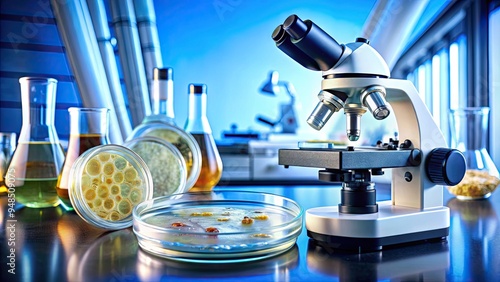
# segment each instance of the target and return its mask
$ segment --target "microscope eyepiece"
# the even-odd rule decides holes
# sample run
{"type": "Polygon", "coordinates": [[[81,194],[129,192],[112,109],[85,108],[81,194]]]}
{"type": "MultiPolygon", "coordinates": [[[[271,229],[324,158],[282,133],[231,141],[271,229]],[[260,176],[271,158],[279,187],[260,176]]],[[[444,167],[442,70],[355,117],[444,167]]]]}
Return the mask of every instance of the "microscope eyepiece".
{"type": "Polygon", "coordinates": [[[308,69],[315,70],[315,71],[320,70],[319,66],[314,59],[310,57],[291,42],[290,36],[285,30],[282,25],[278,25],[275,29],[272,34],[272,38],[275,42],[277,47],[291,58],[303,66],[308,69]]]}
{"type": "MultiPolygon", "coordinates": [[[[342,55],[343,51],[343,46],[342,46],[324,31],[319,27],[309,20],[302,21],[297,15],[292,15],[287,18],[282,26],[283,28],[290,37],[291,43],[299,49],[306,55],[314,60],[319,67],[320,70],[325,71],[330,69],[338,62],[342,55]]],[[[297,61],[301,61],[296,58],[291,57],[297,61]]],[[[273,40],[274,38],[274,31],[273,33],[273,40]]]]}
{"type": "Polygon", "coordinates": [[[291,15],[285,20],[283,25],[284,29],[288,32],[293,39],[298,40],[307,35],[308,31],[308,27],[306,23],[302,21],[299,17],[295,15],[291,15]]]}
{"type": "Polygon", "coordinates": [[[282,25],[278,25],[274,30],[272,34],[272,38],[276,43],[280,43],[284,41],[288,35],[287,34],[284,29],[282,25]]]}

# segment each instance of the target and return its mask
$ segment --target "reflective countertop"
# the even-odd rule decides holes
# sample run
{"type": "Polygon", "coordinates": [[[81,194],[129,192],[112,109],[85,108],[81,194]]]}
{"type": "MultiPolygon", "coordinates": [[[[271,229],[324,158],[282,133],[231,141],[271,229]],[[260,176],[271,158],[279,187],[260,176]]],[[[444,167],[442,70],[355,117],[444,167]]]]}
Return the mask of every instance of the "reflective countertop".
{"type": "MultiPolygon", "coordinates": [[[[278,256],[259,261],[234,264],[205,264],[181,262],[160,258],[142,251],[131,228],[111,232],[92,227],[73,212],[65,212],[61,207],[40,209],[17,208],[13,217],[9,218],[7,196],[0,196],[0,219],[1,281],[195,281],[199,280],[230,281],[372,281],[380,280],[411,281],[497,281],[500,276],[500,229],[499,225],[500,193],[493,193],[489,200],[473,201],[459,201],[444,190],[444,202],[450,209],[451,222],[450,233],[446,241],[421,243],[387,248],[381,251],[360,254],[328,250],[321,248],[308,238],[304,229],[293,248],[278,256]],[[15,274],[7,272],[15,266],[15,274]]],[[[335,205],[339,202],[340,186],[231,186],[215,188],[219,190],[247,190],[278,194],[295,200],[305,209],[318,206],[335,205]]],[[[390,190],[386,187],[378,187],[377,192],[378,200],[390,199],[390,190]]]]}

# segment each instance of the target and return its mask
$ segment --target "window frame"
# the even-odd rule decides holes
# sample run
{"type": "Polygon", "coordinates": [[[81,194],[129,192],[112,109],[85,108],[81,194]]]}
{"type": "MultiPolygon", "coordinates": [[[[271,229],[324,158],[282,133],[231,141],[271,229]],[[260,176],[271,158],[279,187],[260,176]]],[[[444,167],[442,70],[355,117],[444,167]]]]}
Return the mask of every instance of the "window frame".
{"type": "MultiPolygon", "coordinates": [[[[465,74],[461,74],[465,81],[460,81],[459,107],[490,107],[489,84],[489,60],[488,55],[489,37],[489,14],[500,6],[500,0],[463,0],[461,1],[452,1],[434,20],[400,57],[392,69],[392,76],[396,78],[413,78],[417,81],[418,77],[415,71],[425,61],[429,60],[443,48],[448,48],[462,36],[465,36],[466,51],[465,58],[466,67],[465,74]]],[[[440,108],[440,125],[445,136],[449,140],[449,129],[447,113],[450,107],[450,96],[454,93],[448,93],[448,97],[440,108]]],[[[450,69],[448,69],[448,78],[446,82],[450,87],[450,69]]],[[[428,103],[428,97],[425,104],[432,110],[432,102],[428,103]]],[[[492,134],[492,121],[490,116],[490,123],[489,134],[492,134]]],[[[492,149],[489,142],[487,142],[487,149],[492,149]]],[[[486,136],[488,141],[490,136],[486,136]]]]}

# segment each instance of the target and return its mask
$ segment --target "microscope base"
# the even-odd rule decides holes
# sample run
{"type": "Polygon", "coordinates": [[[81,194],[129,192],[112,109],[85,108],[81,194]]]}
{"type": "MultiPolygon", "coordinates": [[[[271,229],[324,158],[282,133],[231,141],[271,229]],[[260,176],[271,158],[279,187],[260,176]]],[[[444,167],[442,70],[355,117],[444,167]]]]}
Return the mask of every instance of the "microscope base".
{"type": "Polygon", "coordinates": [[[381,250],[385,246],[434,239],[442,239],[449,234],[449,210],[446,206],[423,210],[397,206],[393,206],[389,200],[385,202],[379,202],[379,212],[371,214],[339,214],[337,206],[312,208],[306,211],[306,226],[308,236],[316,241],[321,245],[336,249],[343,249],[361,252],[381,250]]]}

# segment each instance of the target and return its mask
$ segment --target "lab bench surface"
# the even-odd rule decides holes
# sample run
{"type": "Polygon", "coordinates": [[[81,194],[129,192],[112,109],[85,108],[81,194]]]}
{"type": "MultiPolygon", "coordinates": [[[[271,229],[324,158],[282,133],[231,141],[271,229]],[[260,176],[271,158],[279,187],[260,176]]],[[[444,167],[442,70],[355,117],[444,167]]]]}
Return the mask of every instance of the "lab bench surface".
{"type": "MultiPolygon", "coordinates": [[[[8,197],[0,197],[0,208],[1,231],[0,237],[1,263],[1,281],[197,281],[207,280],[214,281],[373,281],[382,280],[405,281],[498,281],[500,274],[500,192],[494,193],[488,200],[474,201],[459,201],[444,190],[444,204],[450,208],[450,233],[446,240],[391,247],[380,251],[360,254],[328,250],[319,247],[307,237],[305,227],[295,245],[288,252],[260,261],[231,264],[205,264],[181,262],[160,258],[142,251],[131,228],[111,232],[92,227],[82,220],[76,213],[63,211],[61,207],[38,209],[23,208],[15,211],[14,218],[9,218],[7,210],[8,197]],[[12,265],[7,264],[14,261],[15,274],[8,272],[12,265]],[[11,258],[13,249],[16,259],[11,258]],[[15,246],[10,245],[14,240],[15,246]]],[[[217,190],[249,190],[277,194],[296,200],[304,209],[318,206],[335,205],[339,202],[339,186],[232,186],[228,187],[216,187],[217,190]]],[[[390,199],[390,190],[387,188],[378,188],[378,200],[390,199]]]]}

